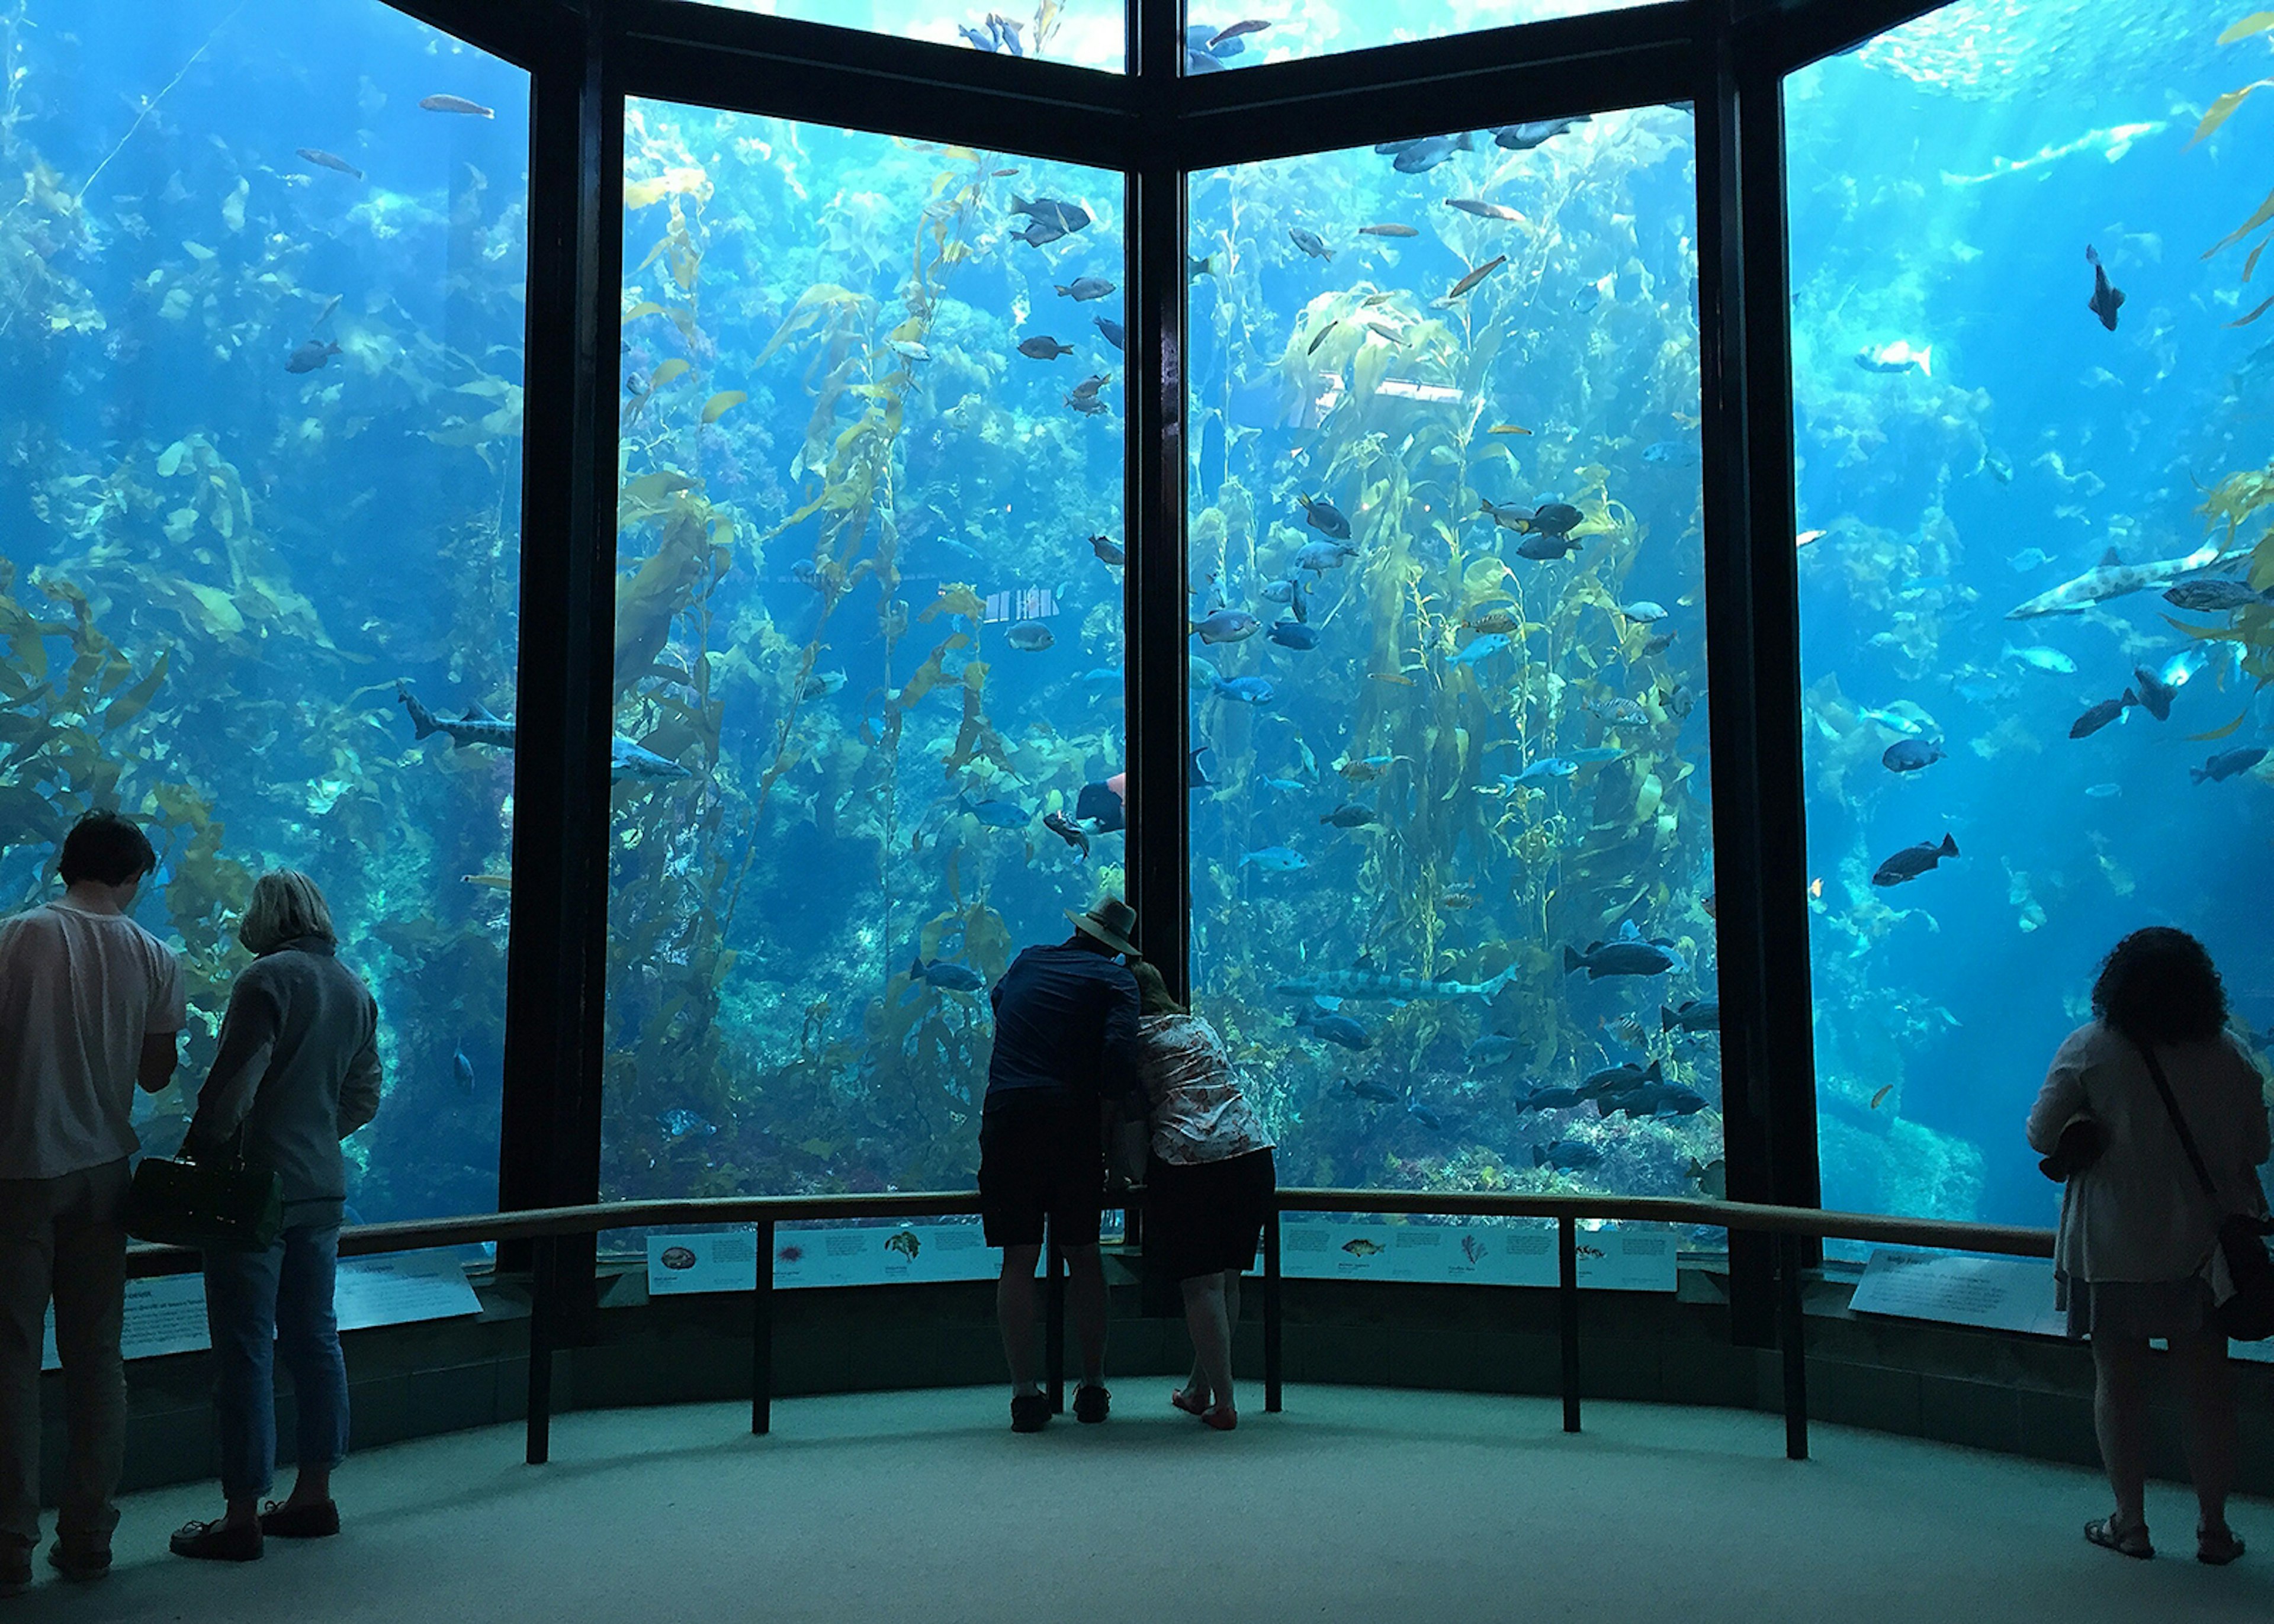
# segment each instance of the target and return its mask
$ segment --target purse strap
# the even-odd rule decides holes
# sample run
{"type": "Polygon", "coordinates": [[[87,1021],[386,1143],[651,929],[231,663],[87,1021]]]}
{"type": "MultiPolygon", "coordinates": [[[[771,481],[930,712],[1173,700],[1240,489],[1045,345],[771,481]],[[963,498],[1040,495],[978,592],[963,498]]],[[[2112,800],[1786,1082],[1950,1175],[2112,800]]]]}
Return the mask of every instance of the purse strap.
{"type": "Polygon", "coordinates": [[[2151,1045],[2136,1043],[2157,1089],[2166,1109],[2191,1167],[2216,1209],[2224,1210],[2218,1192],[2151,1045]]]}

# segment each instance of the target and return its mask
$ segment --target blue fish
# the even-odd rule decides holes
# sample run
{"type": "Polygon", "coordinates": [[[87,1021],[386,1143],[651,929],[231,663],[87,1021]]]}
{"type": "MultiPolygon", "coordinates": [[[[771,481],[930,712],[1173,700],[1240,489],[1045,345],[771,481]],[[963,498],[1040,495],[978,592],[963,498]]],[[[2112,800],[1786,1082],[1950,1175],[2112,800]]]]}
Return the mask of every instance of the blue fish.
{"type": "Polygon", "coordinates": [[[658,1114],[657,1122],[673,1139],[708,1137],[716,1133],[717,1128],[690,1109],[680,1106],[658,1114]]]}
{"type": "Polygon", "coordinates": [[[1244,868],[1251,864],[1268,873],[1286,873],[1297,871],[1309,867],[1307,860],[1299,853],[1283,846],[1269,846],[1244,853],[1239,866],[1244,868]]]}
{"type": "Polygon", "coordinates": [[[1466,1049],[1465,1058],[1472,1066],[1495,1064],[1509,1058],[1516,1048],[1516,1039],[1503,1034],[1491,1034],[1480,1038],[1466,1049]]]}
{"type": "Polygon", "coordinates": [[[980,972],[967,964],[937,959],[927,962],[919,955],[911,965],[909,974],[913,981],[922,981],[947,990],[976,991],[985,988],[985,978],[980,972]]]}
{"type": "Polygon", "coordinates": [[[1294,620],[1283,620],[1272,622],[1267,634],[1270,641],[1284,647],[1297,650],[1307,650],[1316,648],[1321,633],[1317,628],[1294,620]]]}
{"type": "Polygon", "coordinates": [[[1299,1009],[1294,1024],[1324,1041],[1356,1051],[1363,1051],[1372,1047],[1372,1039],[1360,1022],[1347,1016],[1321,1013],[1307,1006],[1299,1009]]]}
{"type": "Polygon", "coordinates": [[[1548,1145],[1534,1145],[1531,1150],[1534,1168],[1553,1168],[1560,1171],[1577,1171],[1594,1167],[1602,1161],[1604,1152],[1599,1147],[1580,1143],[1559,1140],[1548,1145]]]}
{"type": "Polygon", "coordinates": [[[460,1045],[455,1051],[452,1063],[453,1076],[461,1092],[470,1094],[474,1091],[475,1076],[472,1065],[460,1045]]]}
{"type": "Polygon", "coordinates": [[[1407,1102],[1407,1113],[1425,1128],[1433,1132],[1442,1132],[1444,1125],[1441,1116],[1430,1108],[1413,1100],[1407,1102]]]}
{"type": "Polygon", "coordinates": [[[1094,319],[1096,326],[1104,338],[1118,350],[1125,350],[1125,331],[1121,323],[1101,316],[1094,319]]]}
{"type": "Polygon", "coordinates": [[[1702,462],[1702,452],[1697,442],[1686,440],[1665,440],[1653,443],[1645,448],[1642,455],[1646,462],[1676,467],[1697,467],[1702,462]]]}
{"type": "Polygon", "coordinates": [[[1627,751],[1618,747],[1599,745],[1576,748],[1571,751],[1568,759],[1580,764],[1600,763],[1618,759],[1626,755],[1627,751]]]}
{"type": "Polygon", "coordinates": [[[1516,782],[1530,781],[1551,776],[1568,778],[1577,772],[1579,763],[1574,760],[1560,757],[1548,757],[1526,764],[1516,782]]]}
{"type": "Polygon", "coordinates": [[[1260,780],[1265,786],[1284,793],[1300,793],[1308,787],[1300,780],[1288,778],[1266,777],[1260,780]]]}
{"type": "Polygon", "coordinates": [[[960,795],[957,801],[960,809],[972,815],[987,826],[1005,830],[1023,829],[1029,820],[1030,813],[1011,803],[994,800],[973,802],[968,795],[960,795]]]}
{"type": "Polygon", "coordinates": [[[1219,676],[1213,684],[1213,692],[1228,701],[1257,705],[1267,704],[1276,698],[1276,688],[1268,680],[1259,676],[1245,676],[1234,679],[1224,679],[1219,676]]]}
{"type": "Polygon", "coordinates": [[[1447,657],[1449,665],[1472,665],[1510,648],[1510,639],[1504,634],[1492,633],[1477,637],[1456,653],[1447,657]]]}

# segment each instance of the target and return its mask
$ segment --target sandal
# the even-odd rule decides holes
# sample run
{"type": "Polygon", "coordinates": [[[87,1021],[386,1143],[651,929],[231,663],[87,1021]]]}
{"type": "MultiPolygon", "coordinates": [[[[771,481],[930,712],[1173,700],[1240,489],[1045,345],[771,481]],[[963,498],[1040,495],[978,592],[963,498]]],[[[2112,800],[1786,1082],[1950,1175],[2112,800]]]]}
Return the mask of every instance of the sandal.
{"type": "Polygon", "coordinates": [[[1170,1401],[1174,1408],[1193,1417],[1204,1419],[1209,1409],[1209,1405],[1190,1396],[1188,1389],[1181,1388],[1172,1389],[1170,1401]]]}
{"type": "Polygon", "coordinates": [[[2147,1527],[2143,1524],[2120,1531],[2116,1518],[2111,1516],[2089,1522],[2084,1527],[2084,1537],[2092,1544],[2136,1560],[2151,1560],[2155,1554],[2147,1527]]]}
{"type": "Polygon", "coordinates": [[[2199,1561],[2207,1565],[2222,1566],[2233,1562],[2245,1553],[2244,1542],[2224,1525],[2217,1530],[2207,1530],[2199,1524],[2197,1557],[2199,1561]]]}

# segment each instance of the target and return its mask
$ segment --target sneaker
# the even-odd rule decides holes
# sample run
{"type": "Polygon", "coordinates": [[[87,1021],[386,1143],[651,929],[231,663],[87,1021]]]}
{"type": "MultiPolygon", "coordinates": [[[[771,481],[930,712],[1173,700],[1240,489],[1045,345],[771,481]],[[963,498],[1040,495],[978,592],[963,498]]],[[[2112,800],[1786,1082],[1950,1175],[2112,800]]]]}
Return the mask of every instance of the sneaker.
{"type": "Polygon", "coordinates": [[[1014,1395],[1011,1402],[1012,1429],[1014,1432],[1029,1433],[1043,1431],[1050,1417],[1050,1404],[1047,1395],[1039,1394],[1014,1395]]]}
{"type": "Polygon", "coordinates": [[[107,1575],[112,1567],[112,1554],[109,1545],[71,1547],[59,1538],[49,1546],[47,1561],[66,1580],[76,1583],[94,1582],[107,1575]]]}
{"type": "Polygon", "coordinates": [[[265,1536],[290,1539],[308,1539],[335,1536],[340,1532],[341,1520],[336,1502],[328,1500],[320,1504],[297,1507],[271,1501],[258,1517],[261,1531],[265,1536]]]}
{"type": "Polygon", "coordinates": [[[0,1598],[10,1598],[21,1595],[31,1587],[33,1575],[30,1556],[31,1548],[11,1544],[0,1546],[0,1598]]]}
{"type": "Polygon", "coordinates": [[[246,1562],[258,1560],[263,1555],[263,1534],[259,1525],[231,1528],[223,1519],[208,1522],[191,1522],[173,1534],[169,1544],[174,1554],[195,1560],[246,1562]]]}
{"type": "Polygon", "coordinates": [[[1073,1408],[1077,1420],[1084,1424],[1098,1424],[1106,1421],[1110,1410],[1110,1392],[1102,1386],[1085,1384],[1077,1388],[1073,1408]]]}

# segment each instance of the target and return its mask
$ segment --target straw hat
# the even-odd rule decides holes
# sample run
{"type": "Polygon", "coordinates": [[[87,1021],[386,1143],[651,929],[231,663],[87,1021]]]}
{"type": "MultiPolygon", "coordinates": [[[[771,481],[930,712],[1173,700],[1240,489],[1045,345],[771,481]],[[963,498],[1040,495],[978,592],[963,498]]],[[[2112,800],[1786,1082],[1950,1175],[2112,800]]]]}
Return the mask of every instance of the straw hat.
{"type": "Polygon", "coordinates": [[[1120,898],[1109,896],[1095,906],[1087,914],[1077,914],[1066,909],[1066,915],[1077,930],[1112,948],[1115,951],[1138,957],[1141,951],[1130,938],[1138,921],[1135,909],[1120,898]]]}

